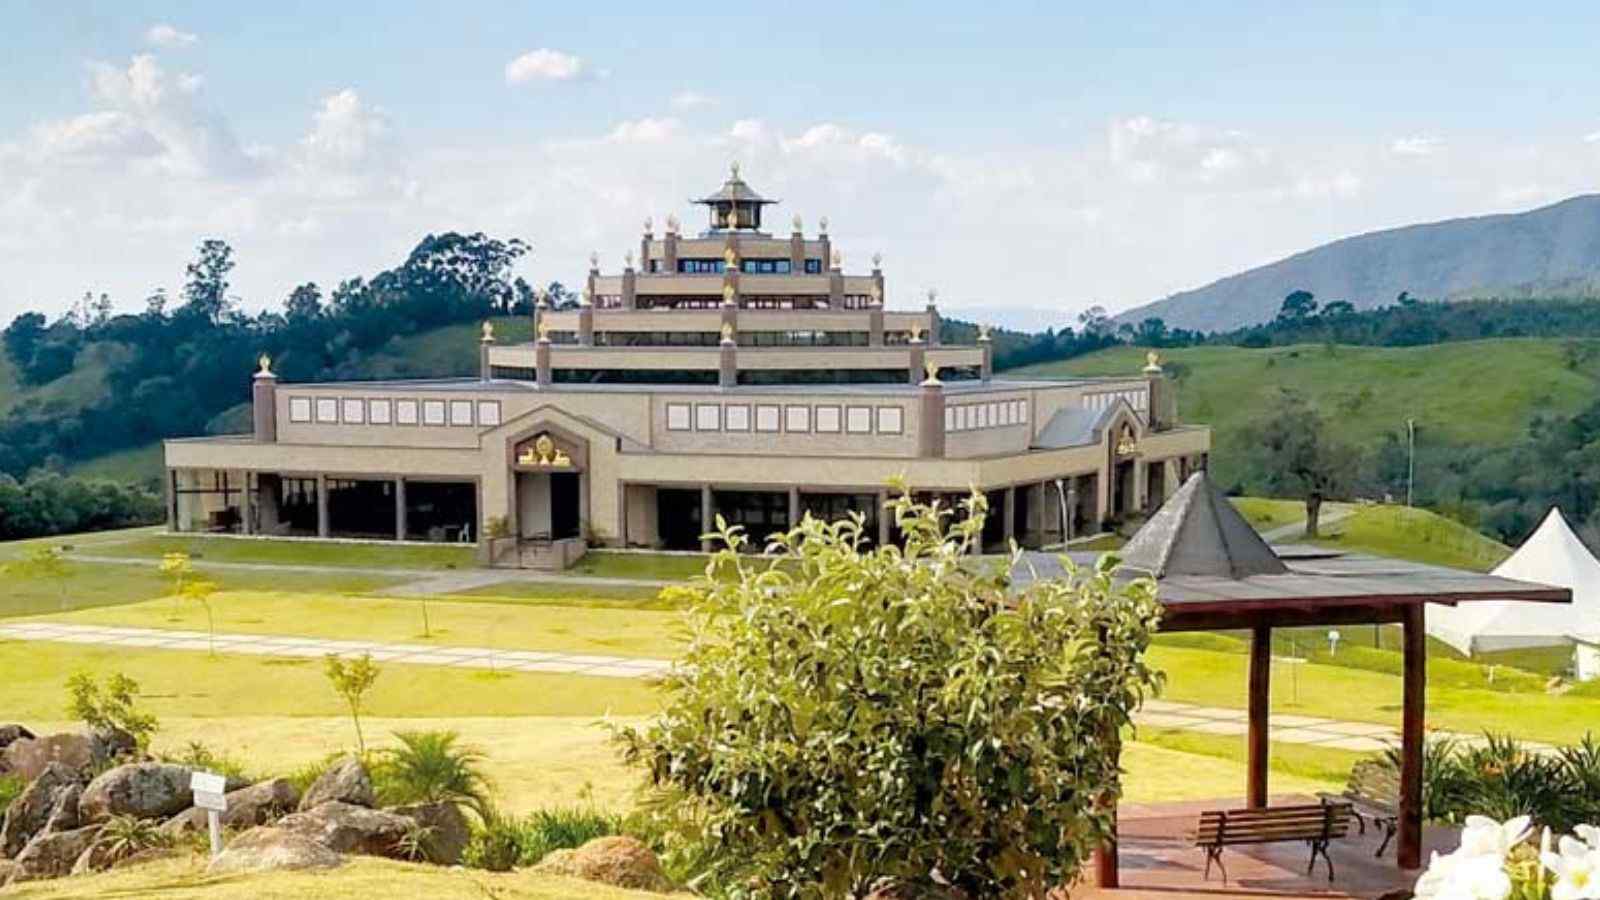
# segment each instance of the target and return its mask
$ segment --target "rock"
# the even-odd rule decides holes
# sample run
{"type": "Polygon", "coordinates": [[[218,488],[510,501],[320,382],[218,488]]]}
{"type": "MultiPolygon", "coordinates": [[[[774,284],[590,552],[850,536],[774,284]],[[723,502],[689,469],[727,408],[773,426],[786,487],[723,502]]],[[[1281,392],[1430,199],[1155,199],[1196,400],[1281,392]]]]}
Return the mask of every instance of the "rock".
{"type": "Polygon", "coordinates": [[[132,734],[117,728],[108,728],[91,731],[88,735],[97,766],[102,767],[114,761],[130,759],[138,755],[138,741],[132,734]]]}
{"type": "MultiPolygon", "coordinates": [[[[15,857],[35,835],[39,833],[50,819],[64,791],[79,784],[77,772],[65,765],[58,763],[48,763],[44,769],[7,808],[0,830],[0,856],[15,857]]],[[[74,815],[72,823],[74,827],[78,824],[74,815]]]]}
{"type": "Polygon", "coordinates": [[[61,790],[58,794],[54,805],[42,829],[43,833],[48,833],[72,830],[84,824],[80,820],[78,809],[83,791],[83,785],[73,783],[61,790]]]}
{"type": "Polygon", "coordinates": [[[619,887],[658,892],[671,892],[675,887],[664,874],[654,853],[637,839],[627,836],[609,836],[592,840],[576,849],[553,851],[534,867],[534,871],[580,878],[619,887]]]}
{"type": "Polygon", "coordinates": [[[424,857],[430,862],[442,865],[454,865],[459,863],[471,835],[469,822],[457,804],[448,802],[391,808],[389,812],[409,818],[430,831],[423,843],[424,857]]]}
{"type": "Polygon", "coordinates": [[[141,819],[169,817],[191,806],[194,798],[190,786],[191,770],[183,766],[153,762],[122,764],[96,777],[84,791],[79,804],[79,819],[84,822],[98,822],[115,815],[131,815],[141,819]]]}
{"type": "MultiPolygon", "coordinates": [[[[299,796],[292,783],[282,778],[277,778],[228,792],[226,796],[227,808],[220,816],[222,825],[227,828],[242,829],[271,823],[296,808],[299,796]]],[[[171,818],[160,827],[163,832],[174,837],[193,831],[206,831],[208,827],[206,809],[191,808],[171,818]]]]}
{"type": "Polygon", "coordinates": [[[0,859],[0,889],[5,886],[16,868],[16,864],[10,860],[4,859],[0,859]]]}
{"type": "Polygon", "coordinates": [[[70,874],[77,860],[94,842],[100,831],[100,826],[90,826],[73,830],[40,835],[34,838],[14,859],[15,868],[9,880],[11,884],[32,880],[60,877],[70,874]]]}
{"type": "Polygon", "coordinates": [[[80,780],[86,780],[96,765],[96,745],[89,735],[73,733],[60,733],[42,737],[18,739],[8,744],[0,754],[0,771],[21,776],[24,780],[31,781],[39,777],[50,763],[59,763],[79,773],[80,780]]]}
{"type": "Polygon", "coordinates": [[[319,805],[313,809],[289,815],[278,821],[277,828],[301,835],[337,852],[404,858],[402,842],[413,826],[413,820],[391,812],[376,810],[339,801],[330,801],[319,805]]]}
{"type": "Polygon", "coordinates": [[[246,832],[233,840],[208,866],[208,875],[286,869],[331,868],[340,865],[340,855],[306,836],[275,827],[257,827],[246,832]]]}
{"type": "Polygon", "coordinates": [[[339,802],[356,806],[371,807],[375,801],[375,795],[369,774],[360,761],[354,757],[347,756],[339,760],[315,781],[300,800],[299,811],[309,811],[327,802],[339,802]]]}
{"type": "Polygon", "coordinates": [[[177,851],[166,847],[153,847],[140,850],[126,856],[113,858],[105,842],[95,841],[75,862],[70,873],[75,876],[84,874],[129,866],[177,856],[177,851]]]}
{"type": "Polygon", "coordinates": [[[36,737],[30,730],[19,724],[0,725],[0,751],[19,739],[32,739],[36,737]]]}

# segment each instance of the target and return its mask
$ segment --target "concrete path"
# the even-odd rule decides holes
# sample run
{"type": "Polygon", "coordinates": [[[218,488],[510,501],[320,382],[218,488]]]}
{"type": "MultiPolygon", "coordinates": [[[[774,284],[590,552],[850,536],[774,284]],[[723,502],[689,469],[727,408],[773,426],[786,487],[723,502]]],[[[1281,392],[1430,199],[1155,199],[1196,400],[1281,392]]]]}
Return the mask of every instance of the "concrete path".
{"type": "MultiPolygon", "coordinates": [[[[1291,542],[1304,537],[1305,521],[1303,517],[1298,521],[1259,532],[1262,538],[1269,543],[1291,542]]],[[[1334,524],[1353,516],[1359,509],[1359,505],[1348,503],[1325,503],[1319,518],[1319,532],[1322,527],[1334,524]]]]}
{"type": "MultiPolygon", "coordinates": [[[[219,633],[214,642],[218,654],[313,658],[335,655],[347,659],[369,654],[375,661],[505,671],[575,674],[606,677],[641,678],[662,674],[671,666],[667,660],[417,644],[330,640],[290,636],[219,633]]],[[[137,648],[206,651],[212,646],[206,632],[35,622],[0,625],[0,637],[30,641],[42,641],[137,648]]]]}
{"type": "MultiPolygon", "coordinates": [[[[492,569],[431,570],[423,569],[356,567],[271,563],[258,563],[193,559],[192,564],[198,569],[208,569],[261,572],[304,572],[335,575],[361,575],[407,579],[407,583],[384,589],[384,593],[398,595],[429,595],[464,591],[499,583],[539,583],[586,586],[660,588],[677,582],[664,580],[575,575],[530,570],[492,569]]],[[[124,557],[71,553],[68,557],[74,561],[102,564],[160,567],[162,560],[158,558],[124,557]]]]}

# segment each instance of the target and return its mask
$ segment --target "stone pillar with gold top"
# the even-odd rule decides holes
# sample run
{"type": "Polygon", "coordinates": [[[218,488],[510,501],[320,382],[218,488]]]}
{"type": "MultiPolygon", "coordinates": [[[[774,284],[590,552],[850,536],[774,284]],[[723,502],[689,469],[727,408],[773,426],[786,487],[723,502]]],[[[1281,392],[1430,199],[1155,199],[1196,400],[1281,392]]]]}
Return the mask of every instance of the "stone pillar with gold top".
{"type": "Polygon", "coordinates": [[[842,270],[842,254],[835,249],[831,254],[829,273],[829,305],[831,309],[839,309],[843,307],[844,299],[844,280],[842,270]]]}
{"type": "Polygon", "coordinates": [[[920,330],[914,323],[910,328],[908,344],[908,379],[910,384],[920,384],[923,378],[926,363],[925,350],[920,330]]]}
{"type": "Polygon", "coordinates": [[[491,354],[491,349],[495,343],[494,327],[491,321],[485,320],[481,325],[480,348],[480,380],[488,382],[491,378],[492,369],[490,360],[491,354]]]}
{"type": "Polygon", "coordinates": [[[819,228],[818,239],[821,265],[826,267],[833,257],[830,237],[828,233],[829,221],[827,216],[822,216],[819,221],[819,228]]]}
{"type": "Polygon", "coordinates": [[[1151,431],[1164,431],[1176,424],[1175,398],[1157,352],[1152,350],[1147,353],[1146,364],[1142,370],[1148,384],[1146,419],[1151,431]]]}
{"type": "Polygon", "coordinates": [[[980,366],[980,379],[986,383],[992,379],[993,371],[993,346],[990,325],[979,325],[977,340],[982,352],[982,358],[980,366]]]}
{"type": "Polygon", "coordinates": [[[726,322],[722,326],[719,347],[720,352],[719,365],[719,386],[723,388],[737,386],[737,346],[733,325],[726,322]]]}
{"type": "Polygon", "coordinates": [[[720,323],[719,329],[724,328],[731,328],[736,335],[738,328],[738,311],[739,313],[737,290],[735,286],[730,284],[725,284],[723,288],[720,323]]]}
{"type": "Polygon", "coordinates": [[[792,273],[799,274],[804,272],[805,250],[803,231],[803,221],[797,213],[792,219],[792,232],[790,238],[790,265],[792,273]]]}
{"type": "Polygon", "coordinates": [[[667,273],[673,273],[677,272],[679,232],[679,223],[675,215],[668,215],[666,223],[666,232],[663,239],[663,261],[662,270],[667,273]]]}
{"type": "Polygon", "coordinates": [[[583,346],[593,346],[594,342],[593,330],[594,320],[594,298],[586,293],[580,297],[578,313],[578,343],[583,346]]]}
{"type": "Polygon", "coordinates": [[[644,221],[640,247],[639,266],[642,271],[650,272],[651,246],[653,239],[653,218],[647,217],[644,221]]]}
{"type": "Polygon", "coordinates": [[[541,387],[548,387],[552,382],[551,345],[548,322],[542,322],[536,344],[535,351],[536,384],[541,387]]]}
{"type": "Polygon", "coordinates": [[[941,343],[941,319],[937,307],[937,290],[929,289],[927,297],[926,311],[928,315],[928,345],[938,347],[941,343]]]}
{"type": "Polygon", "coordinates": [[[937,364],[929,360],[925,365],[925,377],[920,381],[918,437],[919,456],[925,458],[942,458],[945,454],[946,437],[945,430],[945,401],[942,383],[939,378],[937,364]]]}
{"type": "Polygon", "coordinates": [[[880,347],[884,345],[884,316],[882,288],[880,284],[874,283],[871,288],[869,301],[870,305],[868,317],[869,329],[869,346],[880,347]]]}
{"type": "Polygon", "coordinates": [[[590,266],[586,281],[585,288],[591,297],[598,298],[598,289],[597,280],[600,276],[599,267],[599,254],[593,251],[590,256],[590,266]]]}
{"type": "Polygon", "coordinates": [[[621,280],[621,308],[629,310],[635,309],[637,304],[637,293],[636,275],[633,263],[633,255],[630,250],[625,257],[625,265],[621,280]]]}
{"type": "Polygon", "coordinates": [[[264,353],[258,358],[259,369],[254,376],[252,386],[252,402],[253,436],[258,443],[276,443],[276,402],[275,397],[277,378],[270,368],[271,362],[270,356],[264,353]]]}

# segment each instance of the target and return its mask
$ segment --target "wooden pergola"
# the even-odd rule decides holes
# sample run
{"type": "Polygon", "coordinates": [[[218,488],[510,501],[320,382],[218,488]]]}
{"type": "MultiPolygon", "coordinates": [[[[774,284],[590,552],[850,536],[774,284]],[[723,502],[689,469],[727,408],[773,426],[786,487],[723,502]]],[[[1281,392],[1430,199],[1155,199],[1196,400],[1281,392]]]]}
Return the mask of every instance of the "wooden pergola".
{"type": "MultiPolygon", "coordinates": [[[[1426,652],[1425,605],[1497,600],[1572,602],[1569,590],[1461,570],[1311,547],[1270,548],[1201,470],[1191,477],[1120,551],[1126,575],[1155,577],[1164,615],[1159,629],[1164,632],[1247,630],[1251,633],[1248,684],[1247,806],[1260,809],[1268,804],[1270,678],[1273,628],[1399,623],[1403,631],[1403,698],[1397,862],[1402,869],[1418,869],[1422,862],[1422,760],[1425,718],[1426,652]]],[[[1117,887],[1119,878],[1115,843],[1101,851],[1095,868],[1099,887],[1117,887]]]]}

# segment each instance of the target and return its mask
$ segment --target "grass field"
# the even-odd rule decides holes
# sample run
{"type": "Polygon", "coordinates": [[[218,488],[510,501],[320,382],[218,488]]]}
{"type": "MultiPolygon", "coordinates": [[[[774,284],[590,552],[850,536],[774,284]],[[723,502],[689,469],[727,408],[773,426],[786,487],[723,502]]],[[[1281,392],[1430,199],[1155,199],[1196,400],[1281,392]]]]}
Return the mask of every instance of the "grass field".
{"type": "Polygon", "coordinates": [[[1488,571],[1507,557],[1512,549],[1459,523],[1426,510],[1392,505],[1362,507],[1355,515],[1329,526],[1320,545],[1478,571],[1488,571]]]}
{"type": "Polygon", "coordinates": [[[71,465],[67,468],[68,474],[89,478],[159,486],[164,469],[162,450],[158,442],[103,455],[71,465]]]}
{"type": "Polygon", "coordinates": [[[1253,527],[1260,531],[1264,531],[1304,521],[1305,517],[1305,508],[1303,502],[1296,500],[1287,500],[1253,497],[1235,497],[1230,499],[1235,507],[1253,527]]]}
{"type": "Polygon", "coordinates": [[[232,562],[329,567],[366,568],[393,568],[423,570],[467,569],[475,567],[474,547],[465,545],[386,545],[379,543],[332,543],[308,541],[153,534],[124,542],[97,547],[92,551],[94,555],[157,559],[167,553],[179,552],[188,553],[195,562],[232,562]]]}
{"type": "MultiPolygon", "coordinates": [[[[82,609],[108,607],[147,601],[170,594],[172,583],[154,567],[68,560],[66,577],[57,582],[40,579],[6,578],[0,597],[0,619],[20,616],[55,615],[82,609]]],[[[219,578],[225,589],[243,591],[314,591],[324,595],[344,597],[380,590],[398,583],[399,579],[362,573],[338,574],[292,571],[247,571],[229,570],[219,578]]]]}

